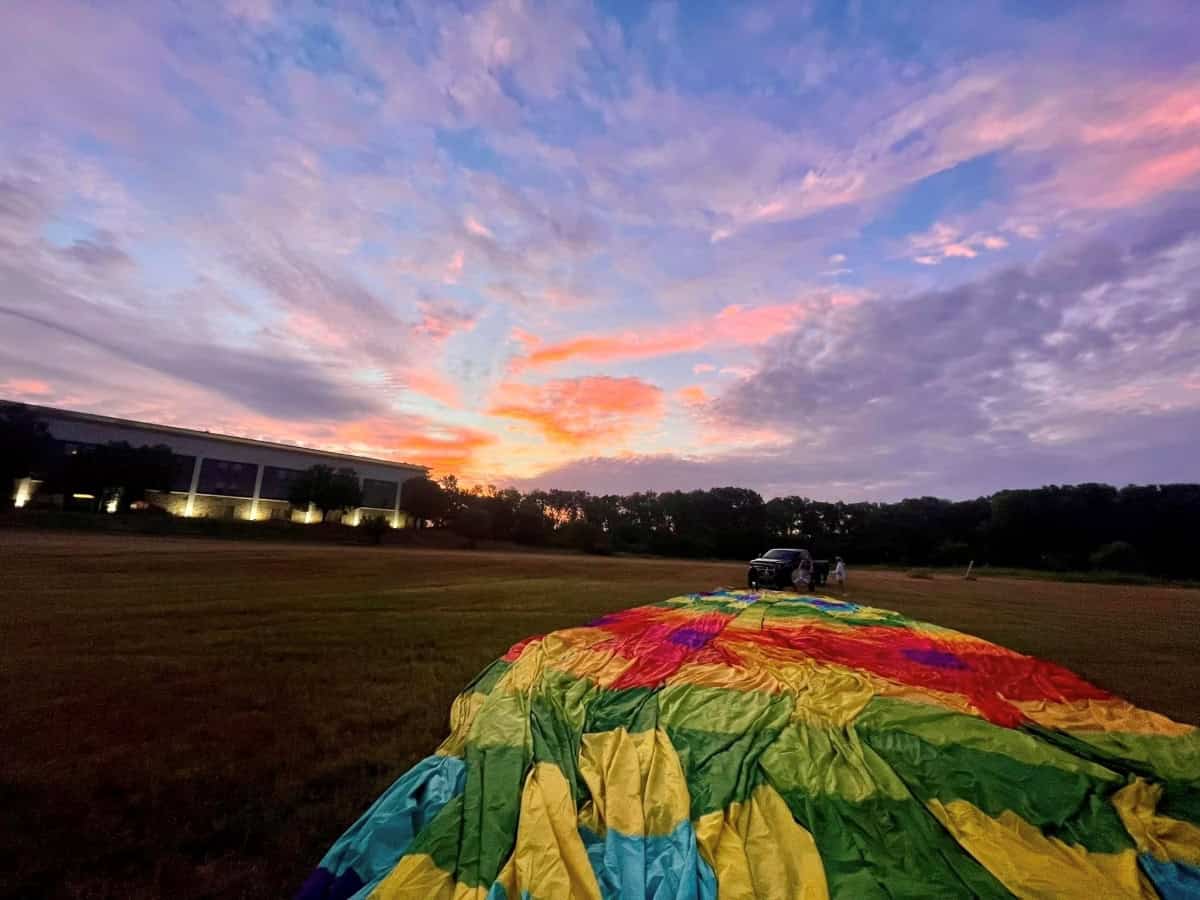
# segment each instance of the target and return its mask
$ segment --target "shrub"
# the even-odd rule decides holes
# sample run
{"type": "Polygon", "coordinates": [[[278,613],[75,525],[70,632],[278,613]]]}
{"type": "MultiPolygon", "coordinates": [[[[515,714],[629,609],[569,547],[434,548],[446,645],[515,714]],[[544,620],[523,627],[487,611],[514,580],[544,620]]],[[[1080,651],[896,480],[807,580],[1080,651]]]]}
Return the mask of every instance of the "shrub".
{"type": "Polygon", "coordinates": [[[1141,557],[1135,547],[1126,541],[1115,541],[1102,546],[1089,556],[1089,560],[1093,569],[1117,571],[1135,571],[1141,568],[1141,557]]]}
{"type": "Polygon", "coordinates": [[[386,516],[376,514],[369,516],[362,521],[359,526],[367,537],[372,545],[378,545],[382,544],[383,535],[392,528],[386,516]]]}

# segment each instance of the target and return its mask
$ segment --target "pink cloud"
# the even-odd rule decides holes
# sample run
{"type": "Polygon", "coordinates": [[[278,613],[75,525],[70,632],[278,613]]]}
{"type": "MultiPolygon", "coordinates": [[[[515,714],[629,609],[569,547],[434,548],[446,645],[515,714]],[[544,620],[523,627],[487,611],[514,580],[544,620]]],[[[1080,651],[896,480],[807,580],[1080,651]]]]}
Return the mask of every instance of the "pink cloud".
{"type": "Polygon", "coordinates": [[[475,325],[476,317],[474,313],[459,307],[451,301],[441,300],[437,301],[419,301],[418,306],[419,321],[414,329],[415,333],[429,338],[436,342],[443,341],[457,333],[471,330],[475,325]]]}
{"type": "Polygon", "coordinates": [[[495,238],[492,231],[472,216],[467,216],[464,222],[464,226],[469,233],[478,237],[490,239],[495,238]]]}
{"type": "Polygon", "coordinates": [[[713,316],[640,331],[626,331],[587,335],[551,344],[530,345],[527,354],[516,362],[517,368],[540,368],[578,359],[601,361],[650,358],[700,350],[712,346],[751,346],[763,344],[776,335],[793,327],[806,316],[814,305],[836,302],[836,295],[798,302],[754,307],[737,304],[729,305],[713,316]]]}
{"type": "Polygon", "coordinates": [[[0,394],[18,398],[43,398],[52,393],[52,387],[46,382],[38,379],[16,378],[0,382],[0,394]]]}
{"type": "Polygon", "coordinates": [[[443,282],[449,284],[456,284],[461,276],[464,268],[465,260],[465,253],[461,250],[457,250],[445,267],[442,278],[443,282]]]}

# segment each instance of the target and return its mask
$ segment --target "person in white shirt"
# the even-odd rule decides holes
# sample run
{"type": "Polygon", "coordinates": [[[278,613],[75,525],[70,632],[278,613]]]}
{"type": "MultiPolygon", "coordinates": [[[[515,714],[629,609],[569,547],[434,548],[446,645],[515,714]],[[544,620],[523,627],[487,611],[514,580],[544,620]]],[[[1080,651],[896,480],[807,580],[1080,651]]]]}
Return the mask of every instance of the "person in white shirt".
{"type": "Polygon", "coordinates": [[[811,560],[806,558],[801,560],[799,564],[793,572],[792,577],[794,589],[798,592],[803,593],[807,592],[811,589],[812,579],[812,564],[811,560]]]}
{"type": "Polygon", "coordinates": [[[844,592],[846,584],[846,569],[844,561],[841,557],[837,557],[835,566],[832,575],[834,582],[838,584],[840,590],[844,592]]]}

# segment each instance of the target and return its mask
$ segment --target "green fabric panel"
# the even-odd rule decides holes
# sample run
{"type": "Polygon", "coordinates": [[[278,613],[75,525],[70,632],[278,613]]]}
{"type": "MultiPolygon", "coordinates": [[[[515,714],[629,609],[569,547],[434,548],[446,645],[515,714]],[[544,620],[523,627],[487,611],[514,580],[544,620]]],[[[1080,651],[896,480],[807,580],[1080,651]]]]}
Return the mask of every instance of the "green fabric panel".
{"type": "Polygon", "coordinates": [[[952,745],[1000,754],[1029,765],[1050,765],[1067,772],[1078,773],[1098,781],[1123,782],[1119,774],[1093,761],[1082,759],[1039,734],[1000,726],[981,718],[936,706],[891,698],[875,697],[853,721],[860,732],[909,733],[935,746],[952,745]]]}
{"type": "Polygon", "coordinates": [[[559,702],[561,698],[553,693],[539,692],[531,699],[531,726],[533,762],[547,762],[555,764],[560,770],[569,784],[577,806],[581,805],[588,797],[586,787],[580,776],[578,763],[582,732],[582,722],[577,710],[569,710],[559,702]]]}
{"type": "Polygon", "coordinates": [[[583,731],[585,727],[589,708],[603,691],[594,682],[551,668],[545,668],[538,683],[534,689],[534,694],[543,705],[551,704],[556,708],[556,713],[576,731],[583,731]]]}
{"type": "Polygon", "coordinates": [[[691,818],[695,820],[708,813],[725,809],[729,804],[746,800],[763,778],[757,762],[779,732],[765,729],[736,734],[689,729],[667,728],[667,734],[681,762],[691,800],[691,818]]]}
{"type": "Polygon", "coordinates": [[[467,755],[467,775],[464,793],[452,799],[430,823],[417,834],[407,852],[411,854],[428,853],[437,866],[468,886],[490,885],[511,854],[515,841],[520,800],[529,759],[521,749],[509,747],[495,747],[484,750],[469,749],[467,755]]]}
{"type": "Polygon", "coordinates": [[[662,689],[658,696],[659,725],[669,731],[673,727],[696,727],[702,724],[703,730],[738,734],[752,728],[766,727],[778,731],[787,723],[793,711],[794,701],[790,694],[736,690],[687,684],[673,684],[662,689]]]}
{"type": "Polygon", "coordinates": [[[1117,852],[1134,846],[1109,799],[1121,783],[1101,781],[1078,772],[1069,772],[1052,765],[1031,765],[1005,755],[950,743],[939,746],[902,731],[863,731],[863,739],[881,756],[922,803],[934,798],[946,802],[958,799],[967,800],[993,818],[1008,809],[1047,833],[1095,852],[1117,852]]]}
{"type": "MultiPolygon", "coordinates": [[[[456,861],[450,863],[449,870],[453,871],[457,880],[469,886],[491,885],[514,848],[524,779],[530,764],[530,755],[522,748],[496,746],[484,749],[468,747],[466,758],[468,769],[462,804],[461,840],[456,861]]],[[[441,867],[443,863],[435,857],[441,867]]]]}
{"type": "Polygon", "coordinates": [[[1179,736],[1157,735],[1142,735],[1114,732],[1064,732],[1029,724],[1024,729],[1079,756],[1095,760],[1127,777],[1139,776],[1164,785],[1164,794],[1157,807],[1161,814],[1200,826],[1200,751],[1197,747],[1198,731],[1179,736]]]}
{"type": "Polygon", "coordinates": [[[1200,827],[1200,790],[1190,785],[1178,782],[1170,782],[1165,785],[1164,794],[1157,808],[1160,813],[1166,816],[1193,824],[1200,827]]]}
{"type": "Polygon", "coordinates": [[[885,627],[908,628],[912,622],[899,614],[886,614],[881,616],[857,614],[853,612],[833,612],[802,603],[780,603],[771,604],[766,613],[766,623],[771,624],[772,620],[779,620],[780,624],[799,619],[806,619],[827,624],[838,624],[856,627],[885,627]]]}
{"type": "Polygon", "coordinates": [[[1189,783],[1200,789],[1200,730],[1194,730],[1186,735],[1136,734],[1116,732],[1066,732],[1078,742],[1092,747],[1117,768],[1122,768],[1148,775],[1158,781],[1189,783]]]}
{"type": "Polygon", "coordinates": [[[600,691],[594,696],[588,708],[584,731],[588,733],[610,731],[622,727],[632,733],[653,730],[658,720],[658,701],[657,692],[650,688],[634,688],[618,691],[608,690],[600,691]]]}
{"type": "Polygon", "coordinates": [[[885,900],[976,897],[985,898],[1008,898],[1012,896],[986,869],[965,852],[924,806],[912,799],[898,800],[877,794],[860,803],[852,803],[839,796],[828,794],[813,796],[796,790],[780,792],[796,820],[812,834],[820,853],[832,897],[836,900],[885,900]]]}
{"type": "Polygon", "coordinates": [[[798,792],[810,796],[837,795],[851,802],[860,802],[876,794],[901,800],[910,796],[907,788],[871,748],[863,745],[855,728],[826,728],[796,722],[788,725],[762,756],[760,763],[770,781],[778,790],[798,792]]]}
{"type": "Polygon", "coordinates": [[[464,813],[464,797],[460,795],[451,799],[426,827],[419,831],[406,851],[406,855],[429,854],[437,867],[447,872],[454,872],[459,855],[464,813]]]}
{"type": "Polygon", "coordinates": [[[473,692],[487,695],[491,693],[495,686],[511,667],[511,663],[501,659],[497,659],[478,674],[462,693],[468,693],[473,692]]]}

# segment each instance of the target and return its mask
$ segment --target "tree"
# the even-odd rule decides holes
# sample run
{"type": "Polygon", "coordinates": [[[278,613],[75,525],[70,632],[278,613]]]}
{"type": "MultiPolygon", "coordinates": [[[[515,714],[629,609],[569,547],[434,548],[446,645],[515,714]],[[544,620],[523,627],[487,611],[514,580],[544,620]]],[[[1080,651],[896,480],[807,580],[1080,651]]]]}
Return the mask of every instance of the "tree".
{"type": "Polygon", "coordinates": [[[448,509],[448,500],[446,492],[435,482],[428,478],[420,477],[407,480],[401,485],[401,507],[416,519],[420,528],[425,521],[439,522],[444,519],[448,509]]]}
{"type": "Polygon", "coordinates": [[[307,509],[310,505],[321,512],[323,521],[328,513],[335,510],[346,511],[362,505],[362,489],[354,470],[347,468],[334,469],[325,465],[313,465],[294,481],[289,496],[289,501],[294,507],[307,509]]]}
{"type": "Polygon", "coordinates": [[[452,522],[465,509],[472,498],[470,494],[460,487],[456,476],[451,474],[443,477],[440,481],[440,485],[446,497],[446,507],[444,515],[447,521],[452,522]]]}
{"type": "Polygon", "coordinates": [[[552,529],[552,524],[536,501],[527,497],[516,507],[513,525],[513,538],[516,542],[524,544],[539,545],[545,543],[552,529]]]}
{"type": "Polygon", "coordinates": [[[135,447],[126,442],[110,442],[106,444],[82,448],[63,459],[57,487],[65,494],[84,494],[93,497],[97,506],[113,501],[116,507],[107,511],[127,512],[132,504],[143,499],[147,490],[166,491],[169,487],[173,466],[173,453],[166,445],[146,445],[135,447]]]}
{"type": "Polygon", "coordinates": [[[15,482],[26,477],[42,475],[42,469],[47,465],[51,446],[51,438],[46,426],[31,409],[21,404],[6,404],[0,405],[0,508],[6,508],[12,504],[15,482]]]}
{"type": "Polygon", "coordinates": [[[588,553],[605,555],[611,553],[612,549],[609,537],[598,524],[581,519],[577,519],[568,522],[558,528],[555,533],[556,541],[565,546],[588,553]]]}

